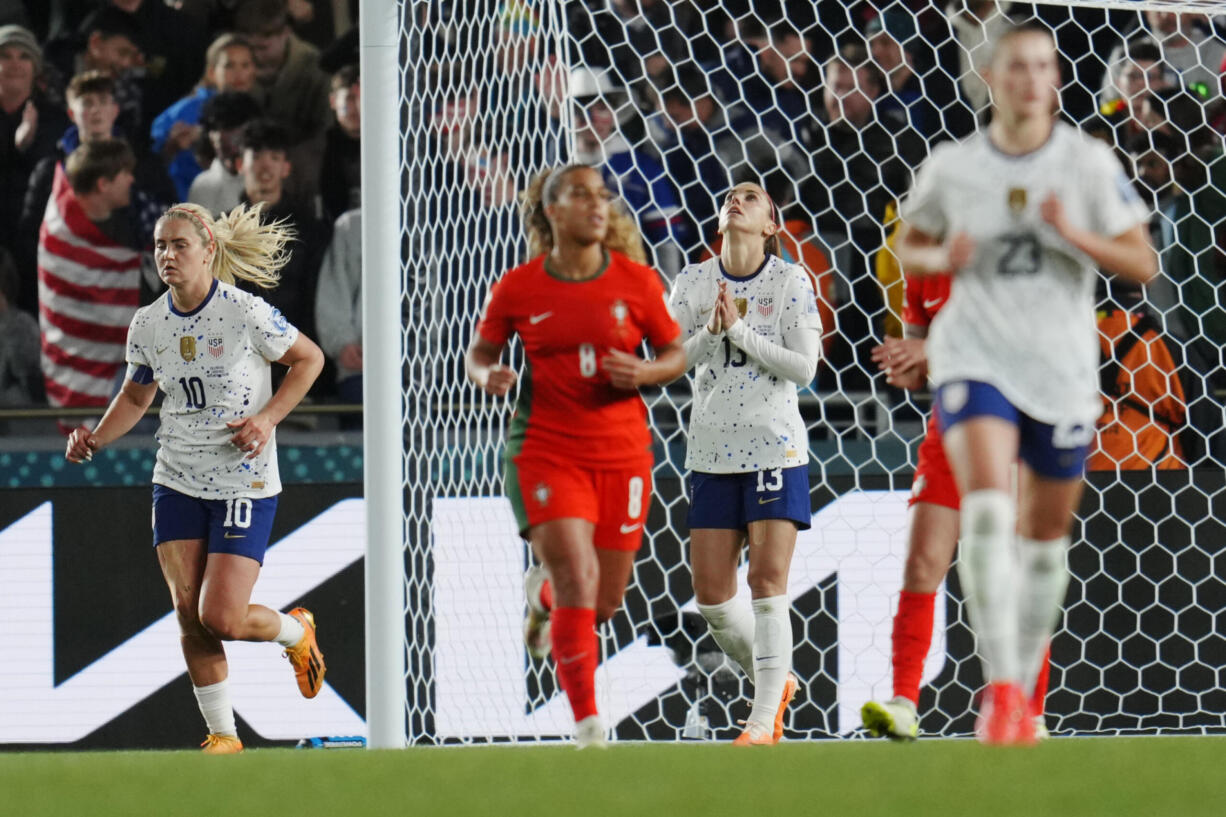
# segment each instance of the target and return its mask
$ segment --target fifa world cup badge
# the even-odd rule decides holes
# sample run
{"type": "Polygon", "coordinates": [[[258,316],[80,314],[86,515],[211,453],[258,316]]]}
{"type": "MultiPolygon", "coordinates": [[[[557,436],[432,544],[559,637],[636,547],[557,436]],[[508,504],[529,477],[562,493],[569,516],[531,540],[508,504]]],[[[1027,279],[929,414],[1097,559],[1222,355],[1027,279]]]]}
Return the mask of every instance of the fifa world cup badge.
{"type": "Polygon", "coordinates": [[[734,300],[739,316],[743,318],[746,316],[748,304],[748,298],[735,298],[734,300]]]}
{"type": "Polygon", "coordinates": [[[188,362],[194,360],[196,353],[196,341],[195,337],[190,335],[180,337],[180,353],[182,358],[188,362]]]}
{"type": "Polygon", "coordinates": [[[1009,188],[1007,196],[1008,206],[1011,212],[1016,216],[1021,214],[1025,209],[1027,201],[1027,192],[1025,188],[1009,188]]]}

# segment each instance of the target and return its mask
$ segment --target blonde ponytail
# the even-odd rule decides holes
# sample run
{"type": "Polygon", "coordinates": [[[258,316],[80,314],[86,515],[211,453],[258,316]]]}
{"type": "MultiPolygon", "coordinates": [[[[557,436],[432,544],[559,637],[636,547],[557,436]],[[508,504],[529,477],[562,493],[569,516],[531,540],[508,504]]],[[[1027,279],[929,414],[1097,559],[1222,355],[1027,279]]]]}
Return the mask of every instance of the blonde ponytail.
{"type": "Polygon", "coordinates": [[[264,224],[261,220],[262,202],[251,206],[241,204],[215,220],[207,209],[195,204],[186,203],[176,205],[165,212],[161,218],[178,218],[191,224],[206,248],[211,242],[215,247],[211,272],[214,277],[231,285],[238,279],[246,280],[264,289],[270,289],[279,285],[280,271],[289,261],[290,253],[285,246],[297,236],[295,230],[284,220],[264,224]]]}
{"type": "MultiPolygon", "coordinates": [[[[557,201],[558,191],[565,176],[572,170],[590,167],[583,164],[571,164],[556,168],[544,170],[533,177],[528,186],[520,195],[521,215],[528,241],[530,258],[548,254],[554,246],[552,227],[545,213],[545,206],[557,201]]],[[[624,254],[633,261],[643,264],[647,263],[646,251],[635,220],[625,212],[620,203],[616,202],[610,207],[608,228],[604,242],[606,249],[624,254]]]]}

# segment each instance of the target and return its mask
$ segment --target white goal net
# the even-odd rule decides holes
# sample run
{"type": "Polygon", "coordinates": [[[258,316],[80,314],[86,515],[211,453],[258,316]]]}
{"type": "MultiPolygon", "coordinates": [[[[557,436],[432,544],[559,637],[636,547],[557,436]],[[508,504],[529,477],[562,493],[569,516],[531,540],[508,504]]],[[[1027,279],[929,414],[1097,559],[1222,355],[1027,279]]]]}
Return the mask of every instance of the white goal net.
{"type": "MultiPolygon", "coordinates": [[[[416,743],[539,740],[569,735],[573,724],[549,662],[530,660],[521,642],[522,574],[530,558],[502,494],[499,456],[512,402],[487,398],[464,380],[461,361],[487,290],[503,271],[527,259],[514,195],[543,167],[575,160],[596,164],[640,227],[664,278],[710,250],[717,198],[736,180],[758,179],[783,209],[787,253],[817,274],[826,333],[822,365],[801,399],[811,442],[813,528],[800,536],[789,589],[801,691],[788,716],[788,738],[855,737],[862,702],[891,695],[890,633],[906,545],[906,501],[930,396],[888,388],[869,359],[870,348],[898,328],[902,285],[888,248],[895,202],[934,143],[966,135],[985,117],[988,91],[976,74],[1004,20],[1036,17],[1053,29],[1061,53],[1063,117],[1113,144],[1152,211],[1152,236],[1162,258],[1163,278],[1144,292],[1104,279],[1099,290],[1104,416],[1070,556],[1073,575],[1062,624],[1053,640],[1048,722],[1056,735],[1226,731],[1226,573],[1224,392],[1226,163],[1222,138],[1226,116],[1219,76],[1226,53],[1226,6],[1215,3],[830,2],[722,0],[473,0],[406,3],[402,11],[405,303],[406,638],[409,739],[416,743]]],[[[685,382],[644,392],[656,437],[655,497],[625,608],[603,630],[597,699],[618,740],[730,738],[749,707],[749,686],[721,657],[695,609],[687,564],[683,459],[689,391],[685,382]]],[[[920,703],[924,735],[968,735],[981,678],[953,572],[941,593],[920,703]]]]}

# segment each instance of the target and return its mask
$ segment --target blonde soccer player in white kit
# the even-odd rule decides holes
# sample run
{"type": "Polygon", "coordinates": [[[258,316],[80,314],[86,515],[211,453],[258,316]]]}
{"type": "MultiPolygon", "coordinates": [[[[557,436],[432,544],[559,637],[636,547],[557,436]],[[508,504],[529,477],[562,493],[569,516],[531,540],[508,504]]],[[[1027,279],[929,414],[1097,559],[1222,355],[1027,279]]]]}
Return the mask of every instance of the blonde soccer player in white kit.
{"type": "Polygon", "coordinates": [[[300,692],[309,699],[319,691],[326,668],[316,642],[314,616],[302,607],[283,613],[249,602],[263,559],[281,486],[276,461],[274,428],[300,401],[323,368],[322,351],[261,298],[232,286],[237,277],[267,288],[276,285],[292,232],[277,223],[262,225],[258,208],[238,207],[217,221],[201,206],[180,203],[166,211],[156,224],[154,254],[158,272],[170,291],[135,315],[128,334],[126,382],[95,429],[74,429],[67,444],[66,458],[80,463],[133,428],[160,389],[164,395],[153,479],[154,544],[180,626],[182,650],[198,704],[208,729],[203,751],[214,755],[242,752],[228,690],[228,668],[223,640],[273,641],[282,646],[293,667],[300,692]],[[272,392],[270,366],[272,360],[290,367],[276,393],[272,392]]]}
{"type": "Polygon", "coordinates": [[[986,77],[994,100],[991,126],[960,143],[940,145],[923,166],[899,212],[904,222],[896,248],[904,272],[911,275],[953,270],[952,297],[931,324],[928,352],[945,449],[961,493],[960,575],[987,682],[975,728],[980,741],[992,744],[1034,743],[1036,735],[1023,690],[1031,689],[1060,613],[1068,581],[1065,558],[1073,515],[1081,495],[1084,463],[1102,405],[1098,390],[1098,350],[1093,297],[1096,267],[1130,281],[1147,282],[1157,273],[1157,260],[1148,240],[1147,211],[1110,148],[1055,119],[1060,78],[1054,41],[1048,29],[1031,23],[1007,30],[995,44],[986,77]],[[1015,505],[1010,469],[1019,459],[1015,505]]]}
{"type": "Polygon", "coordinates": [[[798,531],[810,527],[807,431],[799,410],[797,390],[813,381],[819,356],[821,327],[812,276],[801,266],[785,262],[779,256],[777,212],[767,193],[758,184],[740,183],[727,193],[718,217],[722,243],[720,256],[681,270],[669,301],[682,330],[688,367],[695,368],[686,460],[690,476],[691,561],[696,602],[718,644],[747,674],[754,686],[754,701],[738,745],[775,744],[782,736],[784,714],[798,685],[791,671],[792,639],[787,579],[798,531]],[[744,545],[748,544],[750,607],[737,600],[737,568],[744,545]]]}

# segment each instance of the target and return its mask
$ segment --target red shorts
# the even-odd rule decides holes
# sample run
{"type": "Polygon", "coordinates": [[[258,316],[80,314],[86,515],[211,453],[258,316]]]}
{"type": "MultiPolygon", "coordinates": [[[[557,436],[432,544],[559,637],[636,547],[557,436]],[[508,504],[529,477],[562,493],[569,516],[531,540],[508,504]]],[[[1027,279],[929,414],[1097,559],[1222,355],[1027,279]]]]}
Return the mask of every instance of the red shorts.
{"type": "Polygon", "coordinates": [[[505,461],[505,486],[515,514],[520,533],[526,538],[531,527],[549,521],[562,518],[581,518],[595,523],[594,543],[597,548],[636,552],[641,545],[643,528],[650,505],[652,460],[648,459],[631,468],[593,469],[531,455],[521,455],[505,461]]]}
{"type": "Polygon", "coordinates": [[[941,436],[934,411],[930,418],[925,437],[919,448],[917,467],[913,480],[909,507],[920,501],[942,506],[959,511],[960,503],[960,496],[949,464],[944,451],[941,436]]]}

